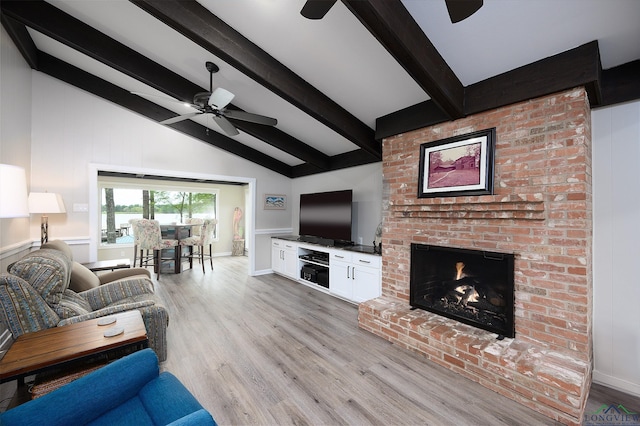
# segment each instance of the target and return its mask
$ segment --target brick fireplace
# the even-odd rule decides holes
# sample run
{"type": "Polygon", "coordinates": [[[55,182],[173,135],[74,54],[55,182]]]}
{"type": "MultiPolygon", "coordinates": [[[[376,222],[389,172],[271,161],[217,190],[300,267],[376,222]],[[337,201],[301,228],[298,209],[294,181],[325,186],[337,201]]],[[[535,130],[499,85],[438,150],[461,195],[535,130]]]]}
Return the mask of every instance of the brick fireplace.
{"type": "Polygon", "coordinates": [[[592,356],[591,315],[592,311],[591,114],[585,89],[578,88],[388,138],[383,141],[383,172],[384,180],[382,297],[362,303],[359,308],[359,326],[401,346],[420,353],[430,360],[439,364],[562,423],[580,424],[591,382],[592,356]],[[515,257],[515,338],[496,339],[496,335],[423,310],[409,310],[410,243],[415,243],[513,253],[515,257]],[[432,198],[417,198],[419,144],[496,127],[494,195],[432,198]]]}

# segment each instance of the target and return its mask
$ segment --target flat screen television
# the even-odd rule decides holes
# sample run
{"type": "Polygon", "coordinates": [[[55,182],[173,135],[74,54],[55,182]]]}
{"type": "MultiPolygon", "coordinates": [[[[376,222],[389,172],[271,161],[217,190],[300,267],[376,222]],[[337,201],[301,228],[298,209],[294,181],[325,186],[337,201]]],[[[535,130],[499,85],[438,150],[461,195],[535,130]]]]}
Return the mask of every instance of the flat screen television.
{"type": "Polygon", "coordinates": [[[299,233],[301,237],[315,237],[334,240],[336,244],[351,244],[352,222],[352,190],[335,191],[318,193],[300,194],[300,210],[299,233]]]}

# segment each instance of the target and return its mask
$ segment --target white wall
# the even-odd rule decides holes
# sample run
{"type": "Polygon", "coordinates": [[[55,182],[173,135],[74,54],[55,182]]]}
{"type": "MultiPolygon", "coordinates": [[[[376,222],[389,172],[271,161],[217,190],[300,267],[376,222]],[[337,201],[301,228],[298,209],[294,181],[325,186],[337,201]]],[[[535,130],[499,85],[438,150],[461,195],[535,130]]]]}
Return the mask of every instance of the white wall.
{"type": "MultiPolygon", "coordinates": [[[[0,141],[0,163],[15,165],[24,168],[29,182],[31,146],[31,70],[2,26],[0,32],[0,141]]],[[[17,218],[15,219],[0,219],[0,271],[5,271],[8,264],[18,259],[30,245],[29,234],[29,218],[17,218]]]]}
{"type": "Polygon", "coordinates": [[[293,180],[292,196],[290,202],[292,208],[294,221],[293,226],[294,234],[298,233],[299,202],[300,194],[349,189],[353,189],[353,217],[352,240],[357,243],[360,237],[365,245],[373,245],[374,236],[382,217],[382,186],[383,182],[382,171],[382,162],[377,163],[300,178],[293,180]]]}
{"type": "Polygon", "coordinates": [[[596,110],[592,113],[593,147],[594,290],[593,295],[594,370],[593,381],[640,396],[640,174],[640,102],[633,102],[596,110]]]}
{"type": "MultiPolygon", "coordinates": [[[[291,180],[283,176],[176,131],[38,72],[33,72],[32,132],[31,157],[31,179],[32,191],[60,192],[68,209],[66,214],[49,216],[51,239],[78,240],[80,261],[95,257],[89,250],[88,239],[93,232],[90,228],[89,212],[73,212],[73,204],[88,204],[91,210],[98,204],[90,197],[90,165],[103,164],[125,168],[165,171],[172,176],[176,173],[225,176],[232,180],[244,181],[248,178],[256,180],[256,198],[265,193],[281,193],[289,195],[291,190],[291,180]]],[[[259,233],[263,239],[273,229],[289,228],[291,223],[290,211],[272,214],[257,208],[255,219],[256,237],[259,233]]],[[[270,263],[270,251],[255,253],[255,269],[269,268],[270,263]]],[[[31,221],[31,238],[37,240],[39,236],[39,219],[31,221]]]]}

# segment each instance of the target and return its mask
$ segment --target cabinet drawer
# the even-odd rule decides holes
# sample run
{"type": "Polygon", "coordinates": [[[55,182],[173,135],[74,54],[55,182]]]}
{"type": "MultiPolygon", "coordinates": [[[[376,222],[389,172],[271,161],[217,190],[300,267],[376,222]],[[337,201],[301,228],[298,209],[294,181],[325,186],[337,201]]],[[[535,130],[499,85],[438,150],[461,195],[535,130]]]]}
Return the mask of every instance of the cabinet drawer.
{"type": "Polygon", "coordinates": [[[355,253],[352,256],[351,262],[356,266],[360,265],[361,266],[366,266],[376,268],[380,268],[381,262],[381,256],[361,254],[355,253]]]}
{"type": "Polygon", "coordinates": [[[351,262],[352,260],[352,253],[342,250],[338,250],[340,251],[331,251],[330,254],[330,261],[336,261],[351,262]]]}

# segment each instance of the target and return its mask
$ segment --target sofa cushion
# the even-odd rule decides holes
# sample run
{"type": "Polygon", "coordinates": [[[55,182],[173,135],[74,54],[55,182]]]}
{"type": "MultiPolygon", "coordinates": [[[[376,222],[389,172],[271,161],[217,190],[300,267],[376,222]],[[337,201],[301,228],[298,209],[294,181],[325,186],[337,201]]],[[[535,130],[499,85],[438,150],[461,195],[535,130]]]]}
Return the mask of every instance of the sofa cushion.
{"type": "Polygon", "coordinates": [[[179,419],[189,414],[204,408],[198,401],[174,375],[166,371],[159,375],[156,379],[146,384],[140,391],[138,396],[149,415],[153,420],[154,424],[167,424],[179,419]]]}
{"type": "Polygon", "coordinates": [[[154,426],[156,425],[152,420],[141,401],[138,397],[134,397],[129,400],[109,411],[104,414],[90,423],[91,426],[107,426],[120,425],[143,426],[154,426]]]}
{"type": "Polygon", "coordinates": [[[41,245],[41,249],[55,249],[63,252],[69,259],[69,260],[73,261],[73,255],[71,249],[67,243],[61,240],[52,240],[41,245]]]}
{"type": "Polygon", "coordinates": [[[207,425],[217,425],[210,413],[204,409],[200,409],[170,423],[166,426],[181,426],[200,425],[198,426],[207,425]]]}
{"type": "Polygon", "coordinates": [[[61,319],[63,319],[86,314],[91,312],[91,307],[86,300],[71,290],[67,289],[59,303],[56,305],[55,310],[61,319]]]}
{"type": "Polygon", "coordinates": [[[100,286],[100,280],[97,275],[86,267],[73,260],[72,265],[69,288],[75,292],[79,293],[100,286]]]}
{"type": "Polygon", "coordinates": [[[124,281],[119,281],[105,284],[87,291],[78,294],[90,304],[92,310],[97,310],[114,304],[118,304],[128,298],[140,295],[154,295],[153,282],[147,278],[141,279],[131,279],[124,281]]]}
{"type": "Polygon", "coordinates": [[[26,333],[38,331],[56,326],[60,320],[57,314],[49,307],[38,293],[24,280],[14,275],[4,274],[0,274],[0,303],[2,306],[5,318],[3,318],[14,337],[14,338],[26,333]]]}
{"type": "Polygon", "coordinates": [[[36,290],[49,306],[55,310],[55,306],[59,303],[62,298],[64,291],[68,288],[70,276],[71,264],[71,260],[59,250],[51,249],[42,249],[29,253],[12,265],[9,272],[25,280],[36,290]]]}

